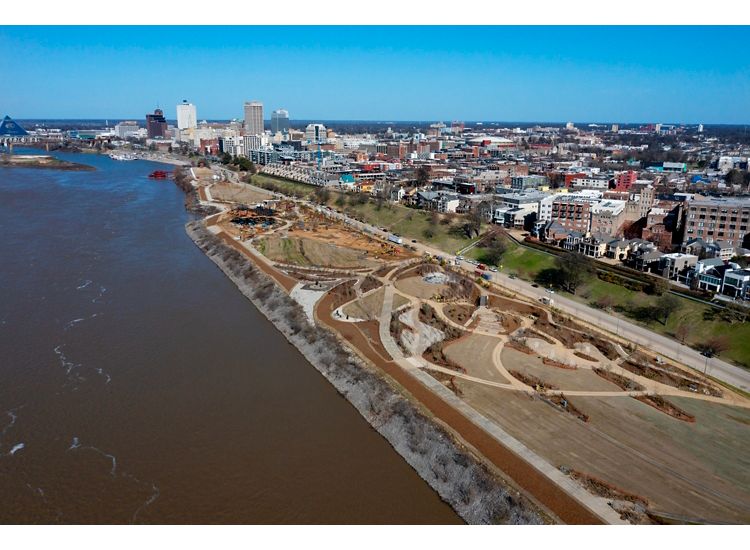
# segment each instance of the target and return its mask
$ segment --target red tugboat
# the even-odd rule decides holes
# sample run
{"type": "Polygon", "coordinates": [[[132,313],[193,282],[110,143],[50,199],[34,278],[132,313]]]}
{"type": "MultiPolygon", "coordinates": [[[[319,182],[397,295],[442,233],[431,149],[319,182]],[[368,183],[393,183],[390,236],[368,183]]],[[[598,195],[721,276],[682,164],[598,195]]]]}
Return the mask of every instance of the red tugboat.
{"type": "Polygon", "coordinates": [[[169,177],[170,173],[165,171],[157,170],[153,172],[147,176],[152,179],[166,179],[169,177]]]}

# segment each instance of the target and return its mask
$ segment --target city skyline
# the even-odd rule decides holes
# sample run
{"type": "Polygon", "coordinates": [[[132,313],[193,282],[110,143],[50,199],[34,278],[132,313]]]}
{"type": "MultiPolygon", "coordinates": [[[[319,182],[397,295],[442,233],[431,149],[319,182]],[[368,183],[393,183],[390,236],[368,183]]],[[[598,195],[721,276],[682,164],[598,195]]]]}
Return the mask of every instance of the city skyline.
{"type": "Polygon", "coordinates": [[[740,124],[747,122],[746,106],[750,101],[750,76],[742,69],[747,53],[748,28],[734,27],[594,27],[247,27],[239,39],[235,27],[203,27],[200,42],[213,44],[202,48],[189,27],[160,27],[163,42],[136,45],[145,28],[101,27],[73,28],[0,27],[0,46],[9,51],[23,51],[25,55],[0,59],[0,70],[9,77],[0,82],[1,109],[17,119],[72,118],[139,118],[159,104],[171,120],[172,107],[186,96],[201,110],[201,120],[242,119],[242,102],[254,97],[270,109],[287,108],[297,120],[431,120],[644,122],[740,124]],[[572,44],[574,37],[585,38],[586,46],[572,44]],[[57,87],[77,93],[58,94],[57,87]],[[54,89],[46,85],[51,79],[59,84],[54,89]],[[213,73],[227,77],[200,78],[213,73]]]}

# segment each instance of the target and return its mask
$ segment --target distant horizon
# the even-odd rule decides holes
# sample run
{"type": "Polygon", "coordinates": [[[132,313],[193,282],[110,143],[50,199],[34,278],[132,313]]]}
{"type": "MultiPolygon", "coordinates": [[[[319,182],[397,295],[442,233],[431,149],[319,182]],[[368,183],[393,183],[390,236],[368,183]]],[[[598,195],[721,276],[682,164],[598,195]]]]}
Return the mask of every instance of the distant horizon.
{"type": "Polygon", "coordinates": [[[198,119],[216,120],[241,119],[243,101],[260,100],[268,111],[285,107],[296,120],[386,121],[438,120],[448,112],[455,120],[522,121],[674,121],[678,124],[742,124],[750,101],[750,73],[745,69],[750,47],[750,27],[730,26],[470,26],[247,26],[243,27],[137,26],[41,27],[27,26],[0,26],[0,50],[17,53],[0,57],[2,109],[21,119],[62,119],[107,118],[109,110],[144,114],[160,104],[171,119],[176,105],[185,98],[197,106],[198,119]]]}
{"type": "MultiPolygon", "coordinates": [[[[353,119],[309,118],[289,118],[290,122],[303,122],[310,123],[314,122],[386,124],[405,124],[409,123],[432,124],[442,122],[448,125],[454,121],[466,124],[471,124],[542,125],[564,125],[571,121],[574,125],[589,125],[593,124],[604,127],[609,127],[614,124],[621,126],[638,126],[658,124],[669,126],[696,126],[701,125],[705,127],[714,126],[750,126],[750,122],[725,123],[703,122],[679,122],[658,120],[627,122],[584,120],[579,121],[571,120],[492,120],[488,119],[462,120],[454,118],[430,119],[419,120],[415,119],[353,119]]],[[[90,117],[86,118],[78,117],[69,118],[51,117],[44,117],[34,118],[13,116],[9,113],[5,113],[1,116],[9,116],[16,122],[97,122],[108,121],[112,122],[127,121],[145,122],[145,113],[140,117],[90,117]]],[[[243,119],[219,118],[199,118],[197,122],[220,123],[228,123],[234,120],[240,121],[243,119]]],[[[176,118],[165,117],[168,123],[176,123],[176,118]]],[[[270,123],[270,119],[264,118],[264,123],[270,123]]]]}

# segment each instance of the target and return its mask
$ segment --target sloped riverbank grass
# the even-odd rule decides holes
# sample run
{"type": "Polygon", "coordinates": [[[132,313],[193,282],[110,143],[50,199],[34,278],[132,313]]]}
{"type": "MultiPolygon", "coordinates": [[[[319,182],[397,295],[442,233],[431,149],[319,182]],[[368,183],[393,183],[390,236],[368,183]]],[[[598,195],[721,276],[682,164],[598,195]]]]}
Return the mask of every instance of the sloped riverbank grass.
{"type": "Polygon", "coordinates": [[[269,276],[257,269],[249,259],[225,244],[208,230],[202,220],[187,223],[186,231],[200,249],[236,284],[238,288],[284,335],[306,358],[360,413],[443,499],[468,523],[540,524],[549,521],[530,501],[495,475],[476,457],[441,426],[426,416],[379,372],[356,356],[329,330],[309,324],[301,307],[277,286],[269,276]]]}

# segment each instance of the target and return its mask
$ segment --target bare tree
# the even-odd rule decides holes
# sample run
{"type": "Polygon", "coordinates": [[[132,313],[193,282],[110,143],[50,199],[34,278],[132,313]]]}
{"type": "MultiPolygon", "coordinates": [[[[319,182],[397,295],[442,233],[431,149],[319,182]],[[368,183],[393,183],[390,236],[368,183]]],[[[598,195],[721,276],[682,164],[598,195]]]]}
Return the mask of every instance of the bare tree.
{"type": "Polygon", "coordinates": [[[684,324],[680,324],[675,330],[675,336],[677,340],[684,344],[690,331],[689,325],[684,324]]]}
{"type": "Polygon", "coordinates": [[[593,275],[594,269],[589,259],[581,254],[569,252],[555,258],[555,262],[561,285],[568,291],[575,294],[578,287],[593,275]]]}
{"type": "Polygon", "coordinates": [[[669,317],[669,316],[680,308],[681,304],[678,298],[671,294],[662,294],[656,301],[652,310],[655,319],[660,321],[665,326],[669,317]]]}

